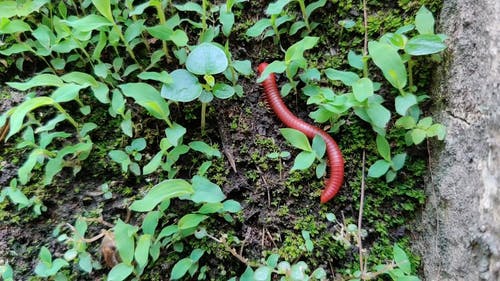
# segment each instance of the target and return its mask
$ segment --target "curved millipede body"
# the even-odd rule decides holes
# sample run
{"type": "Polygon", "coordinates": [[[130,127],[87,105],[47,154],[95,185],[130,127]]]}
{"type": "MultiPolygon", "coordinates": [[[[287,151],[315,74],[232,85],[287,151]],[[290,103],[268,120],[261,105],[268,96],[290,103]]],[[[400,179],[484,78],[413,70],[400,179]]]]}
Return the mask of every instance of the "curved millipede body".
{"type": "MultiPolygon", "coordinates": [[[[262,83],[264,90],[266,100],[276,115],[286,126],[300,131],[305,134],[308,138],[312,139],[316,135],[320,135],[323,139],[326,145],[326,150],[328,159],[328,163],[330,167],[330,178],[326,181],[326,185],[321,195],[321,203],[325,203],[334,197],[342,185],[344,174],[344,161],[340,149],[332,137],[327,133],[321,129],[305,122],[294,115],[284,103],[279,92],[274,75],[271,73],[262,83]]],[[[261,63],[258,67],[258,71],[260,76],[268,64],[266,63],[261,63]]]]}

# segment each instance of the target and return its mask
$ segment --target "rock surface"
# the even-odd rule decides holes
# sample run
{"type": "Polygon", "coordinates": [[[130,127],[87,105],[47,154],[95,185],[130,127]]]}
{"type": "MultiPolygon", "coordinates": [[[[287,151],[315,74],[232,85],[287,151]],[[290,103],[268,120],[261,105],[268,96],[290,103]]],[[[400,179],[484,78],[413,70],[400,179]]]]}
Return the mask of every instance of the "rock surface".
{"type": "Polygon", "coordinates": [[[448,48],[443,65],[437,72],[434,96],[442,106],[435,109],[438,120],[448,127],[448,135],[443,145],[438,143],[430,145],[430,173],[427,186],[428,201],[420,222],[421,230],[416,249],[422,254],[425,280],[468,281],[483,280],[500,281],[500,69],[500,0],[445,0],[440,21],[440,32],[449,35],[448,48]]]}

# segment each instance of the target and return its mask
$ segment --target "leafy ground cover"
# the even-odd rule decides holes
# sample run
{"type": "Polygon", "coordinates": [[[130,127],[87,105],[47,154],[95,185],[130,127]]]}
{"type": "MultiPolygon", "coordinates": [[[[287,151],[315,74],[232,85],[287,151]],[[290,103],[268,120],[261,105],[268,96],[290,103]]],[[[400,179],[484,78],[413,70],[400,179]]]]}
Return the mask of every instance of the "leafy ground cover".
{"type": "Polygon", "coordinates": [[[440,1],[398,1],[393,3],[345,1],[144,1],[36,1],[5,1],[0,4],[1,61],[4,68],[0,124],[2,129],[0,217],[0,273],[4,280],[139,280],[278,280],[364,280],[390,278],[394,280],[417,280],[419,258],[411,254],[411,221],[425,200],[422,187],[426,167],[425,139],[445,137],[445,128],[426,114],[431,69],[444,49],[444,35],[435,33],[434,15],[439,11],[440,1]],[[311,143],[297,131],[284,130],[262,99],[258,79],[253,68],[263,60],[270,63],[268,70],[280,74],[278,81],[286,103],[298,116],[329,131],[338,142],[346,162],[345,182],[339,194],[328,204],[318,204],[325,174],[324,146],[317,140],[311,143]]]}

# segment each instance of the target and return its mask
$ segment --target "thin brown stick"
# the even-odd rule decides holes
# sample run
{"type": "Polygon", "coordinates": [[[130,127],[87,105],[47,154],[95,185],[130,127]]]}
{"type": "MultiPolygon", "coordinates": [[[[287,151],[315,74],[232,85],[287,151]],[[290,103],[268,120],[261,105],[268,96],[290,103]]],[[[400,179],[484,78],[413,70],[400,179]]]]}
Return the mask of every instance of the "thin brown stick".
{"type": "Polygon", "coordinates": [[[363,212],[364,204],[365,182],[365,150],[363,150],[362,159],[362,170],[361,185],[360,204],[358,217],[358,221],[357,242],[359,250],[359,257],[360,269],[362,273],[362,279],[365,280],[364,276],[366,275],[366,266],[364,262],[363,255],[363,251],[361,235],[362,224],[363,212]]]}

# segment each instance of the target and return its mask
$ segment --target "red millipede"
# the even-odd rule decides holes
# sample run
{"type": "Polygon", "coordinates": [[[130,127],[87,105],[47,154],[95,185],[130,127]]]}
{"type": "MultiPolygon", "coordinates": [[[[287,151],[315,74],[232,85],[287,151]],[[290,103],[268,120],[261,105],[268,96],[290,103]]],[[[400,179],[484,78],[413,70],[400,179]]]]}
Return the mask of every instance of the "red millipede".
{"type": "MultiPolygon", "coordinates": [[[[295,116],[288,108],[283,101],[277,86],[274,74],[272,72],[262,83],[264,90],[266,100],[276,115],[286,126],[300,131],[305,134],[308,138],[312,139],[316,135],[320,135],[323,139],[326,145],[326,150],[328,159],[328,163],[330,167],[330,178],[326,180],[326,185],[321,195],[320,203],[325,203],[330,200],[336,195],[343,183],[344,173],[344,161],[340,150],[336,142],[329,134],[315,126],[309,124],[295,116]]],[[[260,76],[268,65],[267,63],[261,63],[257,68],[260,76]]]]}

